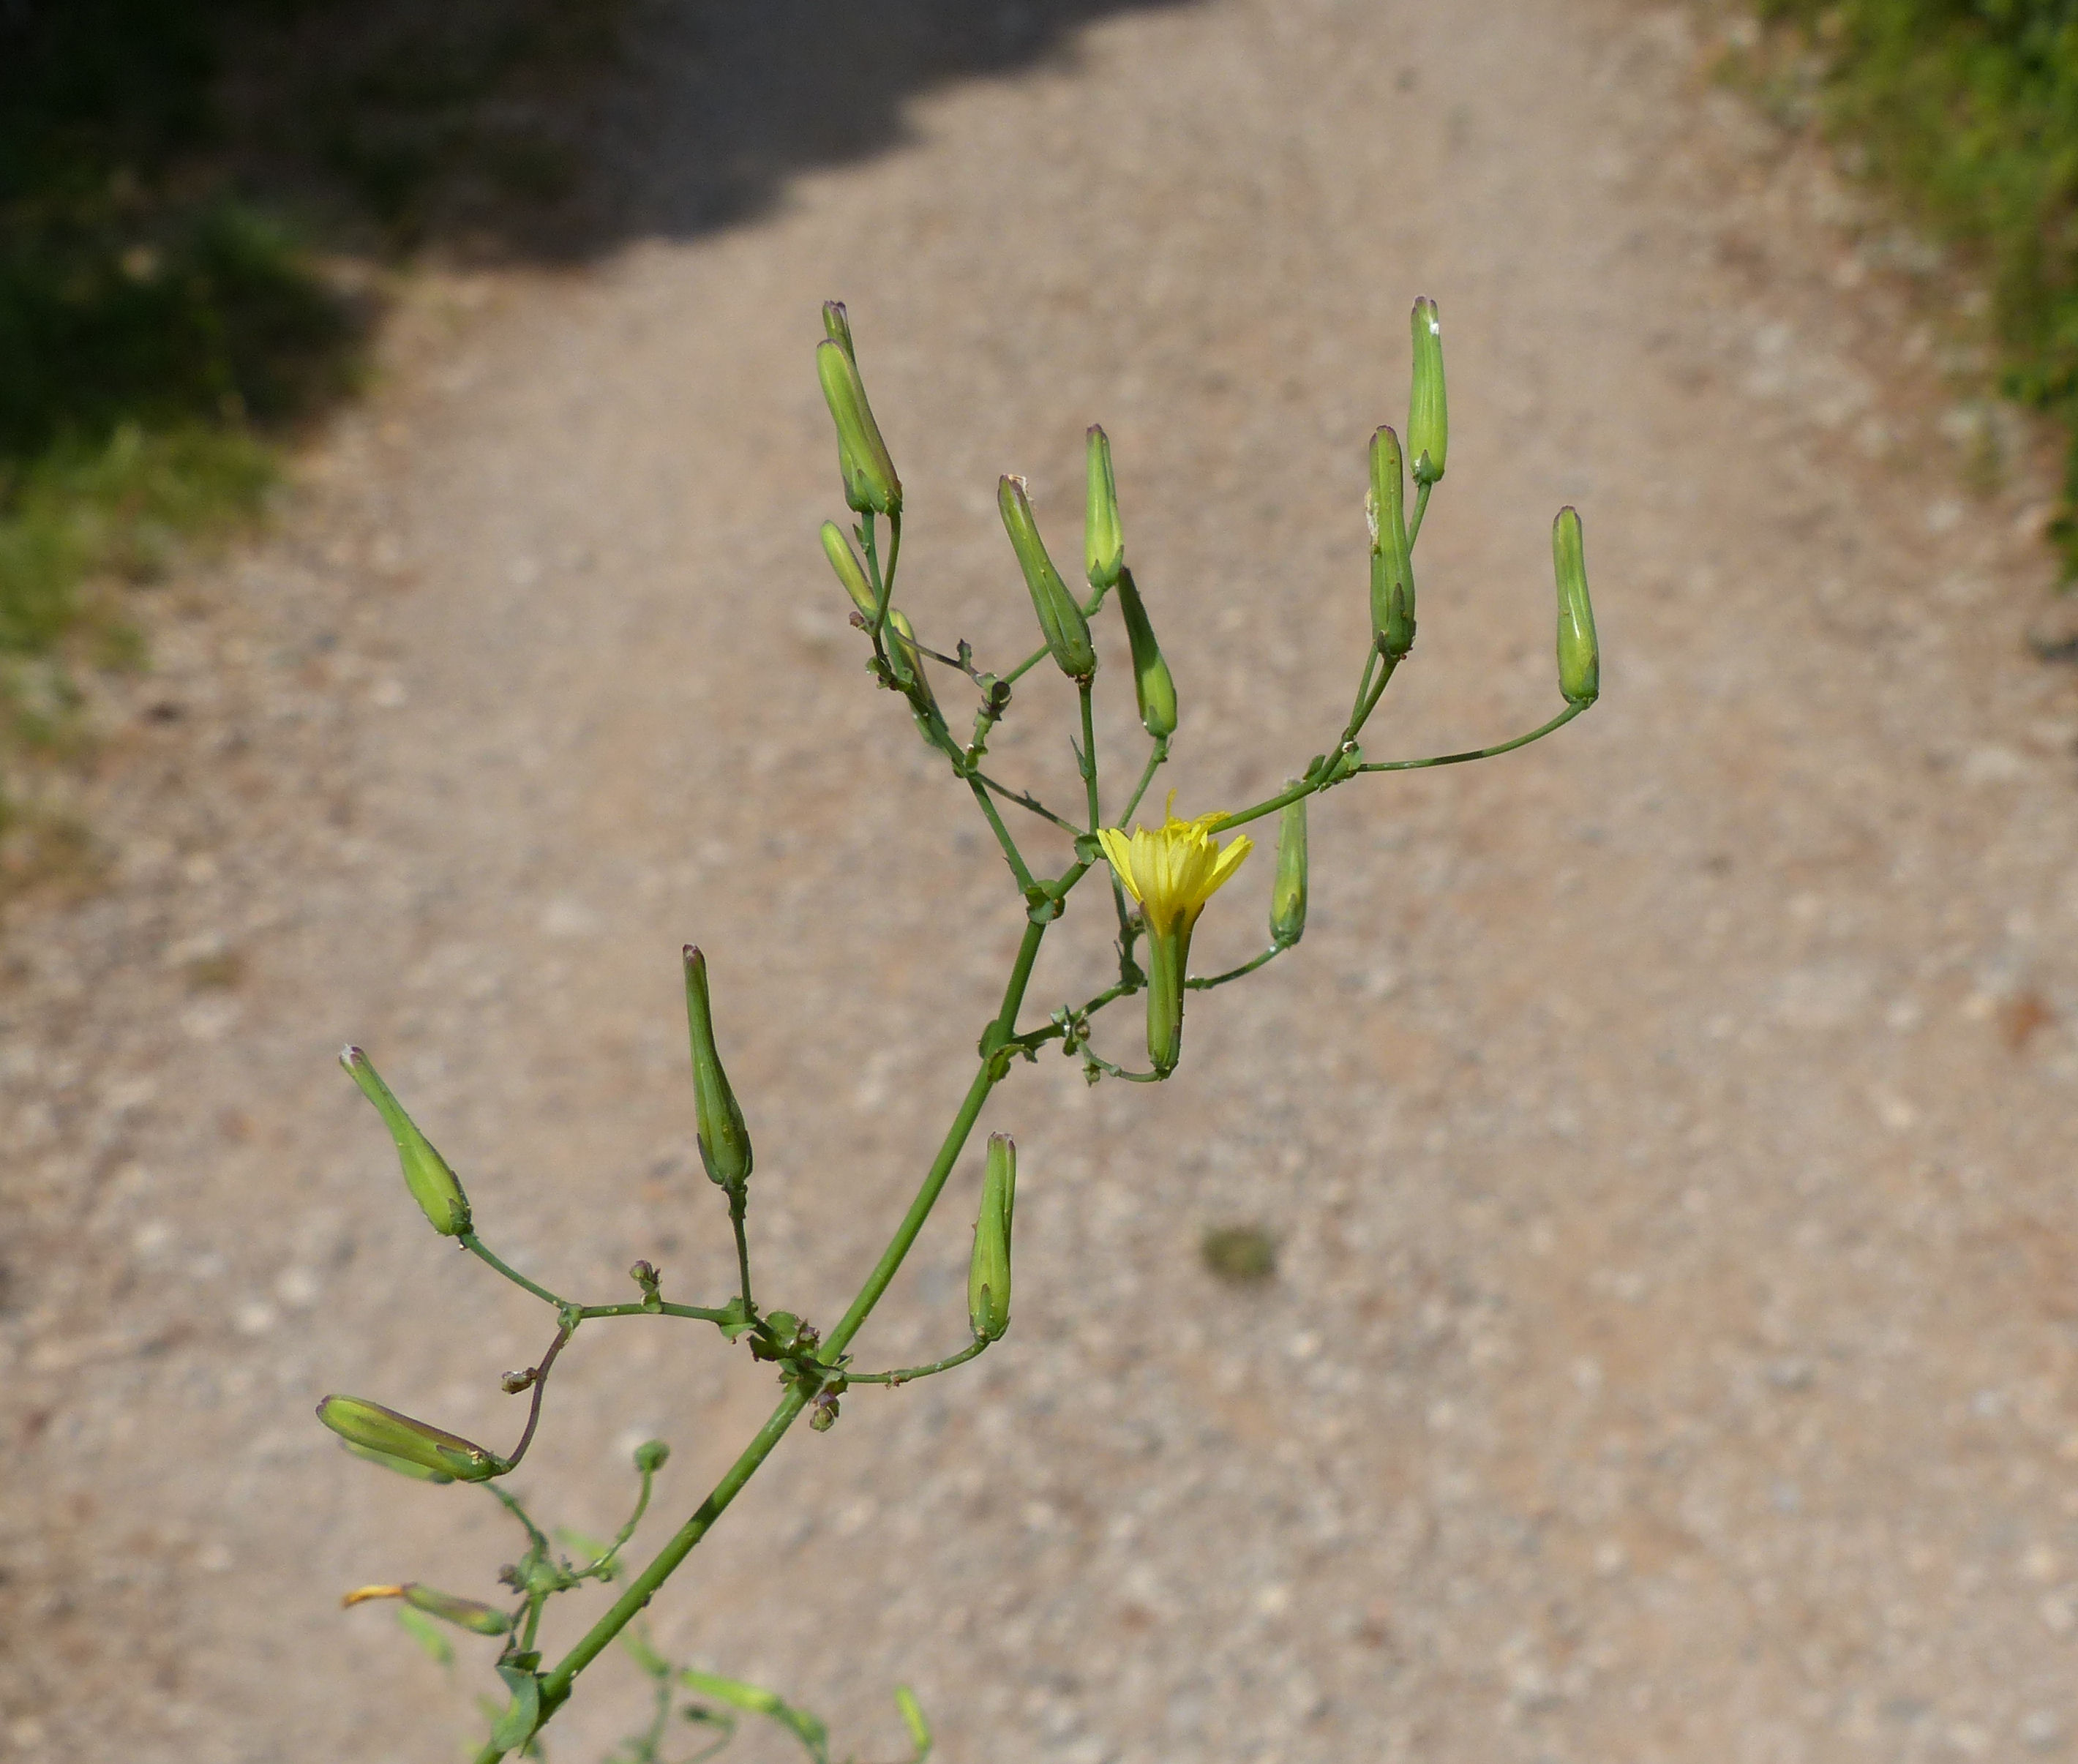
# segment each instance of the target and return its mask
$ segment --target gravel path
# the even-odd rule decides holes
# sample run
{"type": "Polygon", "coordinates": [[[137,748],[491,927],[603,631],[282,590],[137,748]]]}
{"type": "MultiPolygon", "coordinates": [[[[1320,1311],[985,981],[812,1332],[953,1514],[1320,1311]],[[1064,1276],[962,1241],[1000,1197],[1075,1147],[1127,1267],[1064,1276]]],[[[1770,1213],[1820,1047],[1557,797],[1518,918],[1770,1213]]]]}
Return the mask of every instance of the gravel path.
{"type": "MultiPolygon", "coordinates": [[[[818,302],[841,294],[910,494],[905,598],[928,635],[1020,653],[1030,618],[992,511],[995,475],[1028,473],[1071,551],[1083,424],[1101,419],[1117,446],[1129,540],[1183,699],[1175,781],[1190,812],[1242,799],[1302,763],[1340,714],[1364,630],[1363,447],[1404,408],[1405,314],[1427,292],[1450,340],[1454,448],[1427,528],[1421,646],[1375,726],[1375,753],[1451,748],[1529,726],[1554,707],[1546,532],[1554,509],[1580,507],[1606,652],[1601,706],[1558,740],[1486,767],[1378,781],[1329,798],[1314,818],[1314,918],[1304,945],[1250,984],[1195,1005],[1177,1078],[1087,1091],[1070,1064],[1020,1070],[988,1124],[1016,1132],[1024,1179],[1016,1328],[978,1366],[893,1393],[861,1391],[839,1426],[786,1445],[654,1612],[685,1654],[796,1694],[831,1720],[840,1749],[899,1749],[891,1687],[906,1680],[937,1720],[949,1759],[1108,1761],[2011,1759],[2066,1751],[2078,1720],[2078,1203],[2069,1177],[2078,965],[2072,684],[2030,657],[2048,566],[2030,544],[2048,479],[2022,457],[1973,490],[1938,340],[1833,180],[1702,73],[1711,46],[1689,15],[1613,0],[1214,0],[1121,13],[1002,77],[944,84],[878,156],[807,171],[773,212],[704,232],[658,224],[587,268],[427,277],[405,300],[382,385],[316,448],[274,535],[167,597],[93,810],[118,854],[109,886],[81,905],[18,911],[0,947],[0,1127],[7,1216],[0,1751],[29,1760],[434,1760],[458,1755],[480,1676],[421,1660],[379,1608],[340,1613],[337,1597],[389,1578],[486,1593],[511,1542],[490,1502],[353,1463],[310,1418],[319,1394],[378,1396],[496,1443],[517,1431],[495,1383],[545,1345],[545,1319],[435,1239],[406,1203],[375,1119],[330,1062],[352,1038],[366,1045],[467,1179],[486,1235],[566,1290],[628,1296],[627,1265],[649,1255],[672,1292],[717,1292],[726,1231],[691,1155],[676,949],[709,950],[728,1058],[757,1139],[754,1225],[768,1291],[827,1320],[870,1263],[968,1070],[972,1040],[1015,941],[1017,907],[971,808],[870,686],[813,540],[837,507],[811,350],[818,302]],[[1259,1220],[1281,1240],[1277,1278],[1221,1286],[1197,1245],[1206,1228],[1259,1220]]],[[[523,1482],[557,1518],[615,1523],[628,1452],[660,1432],[675,1448],[645,1541],[731,1457],[772,1396],[770,1373],[691,1325],[588,1328],[567,1355],[523,1482]]],[[[967,1171],[861,1349],[883,1362],[932,1356],[962,1338],[967,1171]]],[[[645,59],[665,123],[641,189],[668,215],[719,40],[666,17],[645,59]]],[[[637,1716],[633,1674],[602,1669],[553,1731],[556,1756],[595,1758],[637,1716]]],[[[999,749],[1003,771],[1058,786],[1063,695],[1036,677],[999,749]]],[[[1081,905],[1041,970],[1041,999],[1074,995],[1104,959],[1107,915],[1081,905]]],[[[1201,964],[1249,953],[1270,867],[1258,860],[1200,933],[1201,964]]],[[[1133,748],[1129,703],[1105,711],[1104,751],[1133,748]]]]}

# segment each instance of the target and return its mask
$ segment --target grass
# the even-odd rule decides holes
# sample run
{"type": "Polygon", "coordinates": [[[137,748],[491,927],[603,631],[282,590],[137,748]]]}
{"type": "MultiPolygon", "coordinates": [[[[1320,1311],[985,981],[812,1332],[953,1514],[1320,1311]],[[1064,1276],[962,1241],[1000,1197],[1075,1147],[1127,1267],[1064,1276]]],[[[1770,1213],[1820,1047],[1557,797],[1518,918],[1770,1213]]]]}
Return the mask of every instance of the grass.
{"type": "Polygon", "coordinates": [[[2078,577],[2078,0],[1763,0],[1764,15],[1797,27],[1820,58],[1821,107],[1831,128],[1856,144],[1870,173],[1899,193],[1918,219],[1965,251],[1987,273],[2004,392],[2059,420],[2070,433],[2063,511],[2051,530],[2068,578],[2078,577]]]}
{"type": "Polygon", "coordinates": [[[446,241],[493,251],[521,240],[571,194],[577,167],[564,98],[572,69],[600,64],[609,50],[622,0],[453,0],[437,9],[396,0],[0,0],[0,842],[23,827],[37,769],[82,743],[79,669],[144,661],[127,593],[163,575],[184,548],[235,532],[262,510],[283,441],[358,384],[370,312],[325,272],[326,252],[383,262],[446,241]]]}

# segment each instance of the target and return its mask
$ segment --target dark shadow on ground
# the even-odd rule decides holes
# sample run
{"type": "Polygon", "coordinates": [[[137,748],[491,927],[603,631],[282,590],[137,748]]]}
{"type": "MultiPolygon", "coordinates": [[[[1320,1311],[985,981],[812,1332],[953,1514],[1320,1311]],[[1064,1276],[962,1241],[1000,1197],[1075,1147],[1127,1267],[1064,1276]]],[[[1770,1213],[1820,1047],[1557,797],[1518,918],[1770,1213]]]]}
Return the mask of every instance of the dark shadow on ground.
{"type": "Polygon", "coordinates": [[[629,21],[626,40],[638,61],[624,75],[628,109],[600,117],[598,163],[632,173],[620,190],[592,190],[589,225],[564,247],[588,252],[632,232],[678,236],[751,219],[771,204],[791,176],[807,169],[872,155],[900,144],[904,105],[924,90],[967,77],[996,76],[1071,53],[1077,30],[1115,14],[1191,5],[1195,0],[655,0],[629,21]]]}

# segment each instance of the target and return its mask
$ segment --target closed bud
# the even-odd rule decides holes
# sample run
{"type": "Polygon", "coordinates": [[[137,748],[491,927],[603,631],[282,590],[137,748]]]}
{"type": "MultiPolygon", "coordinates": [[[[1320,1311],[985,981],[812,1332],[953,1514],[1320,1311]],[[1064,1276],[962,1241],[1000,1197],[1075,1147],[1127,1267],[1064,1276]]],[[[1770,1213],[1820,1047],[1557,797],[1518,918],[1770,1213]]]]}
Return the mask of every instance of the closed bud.
{"type": "Polygon", "coordinates": [[[398,1586],[365,1586],[344,1595],[341,1604],[348,1607],[372,1599],[398,1598],[413,1608],[480,1635],[500,1636],[509,1633],[512,1621],[510,1614],[481,1602],[464,1598],[417,1583],[407,1583],[398,1586]]]}
{"type": "Polygon", "coordinates": [[[864,569],[845,535],[834,522],[824,522],[820,531],[821,543],[834,573],[861,613],[870,623],[878,612],[877,600],[864,569]]]}
{"type": "Polygon", "coordinates": [[[320,1422],[353,1446],[468,1482],[485,1481],[509,1468],[500,1458],[474,1443],[373,1403],[345,1396],[328,1395],[315,1411],[320,1422]]]}
{"type": "Polygon", "coordinates": [[[941,746],[950,739],[925,670],[912,627],[906,616],[898,609],[891,608],[887,618],[891,634],[887,646],[889,661],[902,687],[912,694],[912,709],[919,730],[927,744],[941,746]]]}
{"type": "Polygon", "coordinates": [[[636,1449],[633,1458],[635,1467],[643,1474],[653,1474],[663,1466],[670,1455],[670,1446],[664,1441],[653,1439],[645,1442],[636,1449]]]}
{"type": "Polygon", "coordinates": [[[716,1050],[705,958],[699,949],[687,945],[683,953],[691,1049],[695,1085],[698,1145],[705,1170],[713,1182],[732,1193],[741,1191],[753,1171],[753,1149],[744,1120],[716,1050]]]}
{"type": "Polygon", "coordinates": [[[1302,798],[1285,806],[1281,815],[1270,924],[1272,943],[1279,949],[1290,948],[1301,940],[1307,915],[1308,876],[1307,800],[1302,798]]]}
{"type": "Polygon", "coordinates": [[[838,435],[841,467],[849,507],[897,515],[902,508],[902,490],[891,457],[872,414],[851,352],[840,341],[827,340],[817,346],[817,373],[838,435]]]}
{"type": "Polygon", "coordinates": [[[1389,427],[1381,427],[1374,436],[1371,452],[1371,486],[1367,507],[1371,536],[1371,602],[1375,641],[1388,660],[1398,661],[1410,651],[1415,636],[1415,590],[1405,520],[1403,456],[1397,435],[1389,427]]]}
{"type": "Polygon", "coordinates": [[[1150,735],[1163,740],[1174,733],[1178,722],[1177,699],[1172,677],[1154,633],[1131,572],[1121,567],[1116,579],[1120,604],[1129,639],[1138,707],[1143,725],[1150,735]]]}
{"type": "Polygon", "coordinates": [[[434,1228],[443,1234],[460,1236],[470,1230],[470,1213],[466,1197],[454,1173],[402,1107],[361,1049],[350,1046],[340,1052],[340,1063],[380,1113],[396,1145],[407,1187],[434,1228]]]}
{"type": "Polygon", "coordinates": [[[842,302],[831,301],[824,303],[822,311],[827,336],[843,349],[847,357],[855,361],[855,352],[845,305],[842,302]]]}
{"type": "Polygon", "coordinates": [[[1037,529],[1024,479],[1007,475],[999,482],[999,504],[1004,523],[1016,554],[1047,645],[1058,665],[1073,679],[1085,680],[1092,676],[1098,664],[1086,619],[1048,555],[1037,529]]]}
{"type": "Polygon", "coordinates": [[[1001,1337],[1009,1326],[1012,1286],[1011,1243],[1016,1174],[1016,1156],[1014,1141],[1005,1135],[991,1135],[988,1141],[984,1183],[970,1261],[969,1290],[970,1320],[973,1334],[978,1340],[991,1342],[1001,1337]]]}
{"type": "Polygon", "coordinates": [[[408,1478],[438,1485],[451,1484],[456,1478],[444,1470],[432,1469],[356,1443],[343,1437],[340,1441],[342,1449],[354,1456],[408,1478]]]}
{"type": "Polygon", "coordinates": [[[1599,694],[1599,648],[1585,569],[1581,522],[1575,510],[1567,506],[1554,519],[1553,549],[1558,597],[1557,657],[1561,691],[1570,703],[1592,703],[1599,694]]]}
{"type": "Polygon", "coordinates": [[[1106,588],[1116,583],[1124,562],[1124,547],[1110,444],[1102,427],[1091,426],[1087,432],[1086,540],[1086,572],[1092,588],[1106,588]]]}
{"type": "Polygon", "coordinates": [[[1435,302],[1425,296],[1416,300],[1412,314],[1412,369],[1406,449],[1411,462],[1411,473],[1417,485],[1430,486],[1444,477],[1448,436],[1448,418],[1439,318],[1435,302]]]}

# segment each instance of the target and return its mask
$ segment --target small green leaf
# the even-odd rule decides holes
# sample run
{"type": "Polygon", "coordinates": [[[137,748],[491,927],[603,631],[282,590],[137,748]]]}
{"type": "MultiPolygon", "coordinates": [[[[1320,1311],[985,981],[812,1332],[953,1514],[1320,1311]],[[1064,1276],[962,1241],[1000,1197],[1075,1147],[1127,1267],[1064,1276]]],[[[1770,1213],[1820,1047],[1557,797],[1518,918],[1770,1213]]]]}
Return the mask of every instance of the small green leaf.
{"type": "Polygon", "coordinates": [[[933,1738],[917,1700],[911,1689],[904,1685],[895,1687],[895,1699],[915,1747],[912,1764],[924,1764],[933,1749],[933,1738]]]}
{"type": "Polygon", "coordinates": [[[511,1692],[511,1700],[496,1721],[489,1738],[490,1745],[509,1750],[520,1749],[532,1736],[540,1718],[540,1681],[536,1674],[507,1666],[499,1666],[498,1673],[511,1692]]]}
{"type": "Polygon", "coordinates": [[[406,1607],[399,1608],[396,1615],[400,1626],[411,1636],[431,1660],[442,1666],[452,1666],[455,1657],[451,1642],[437,1622],[414,1609],[406,1607]]]}
{"type": "Polygon", "coordinates": [[[732,1343],[750,1330],[753,1326],[745,1311],[741,1294],[732,1298],[721,1307],[722,1316],[718,1320],[718,1325],[727,1341],[732,1343]]]}
{"type": "Polygon", "coordinates": [[[818,1717],[787,1704],[773,1691],[745,1683],[688,1668],[679,1674],[680,1683],[686,1688],[749,1712],[766,1716],[792,1733],[816,1764],[827,1764],[828,1728],[818,1717]]]}

